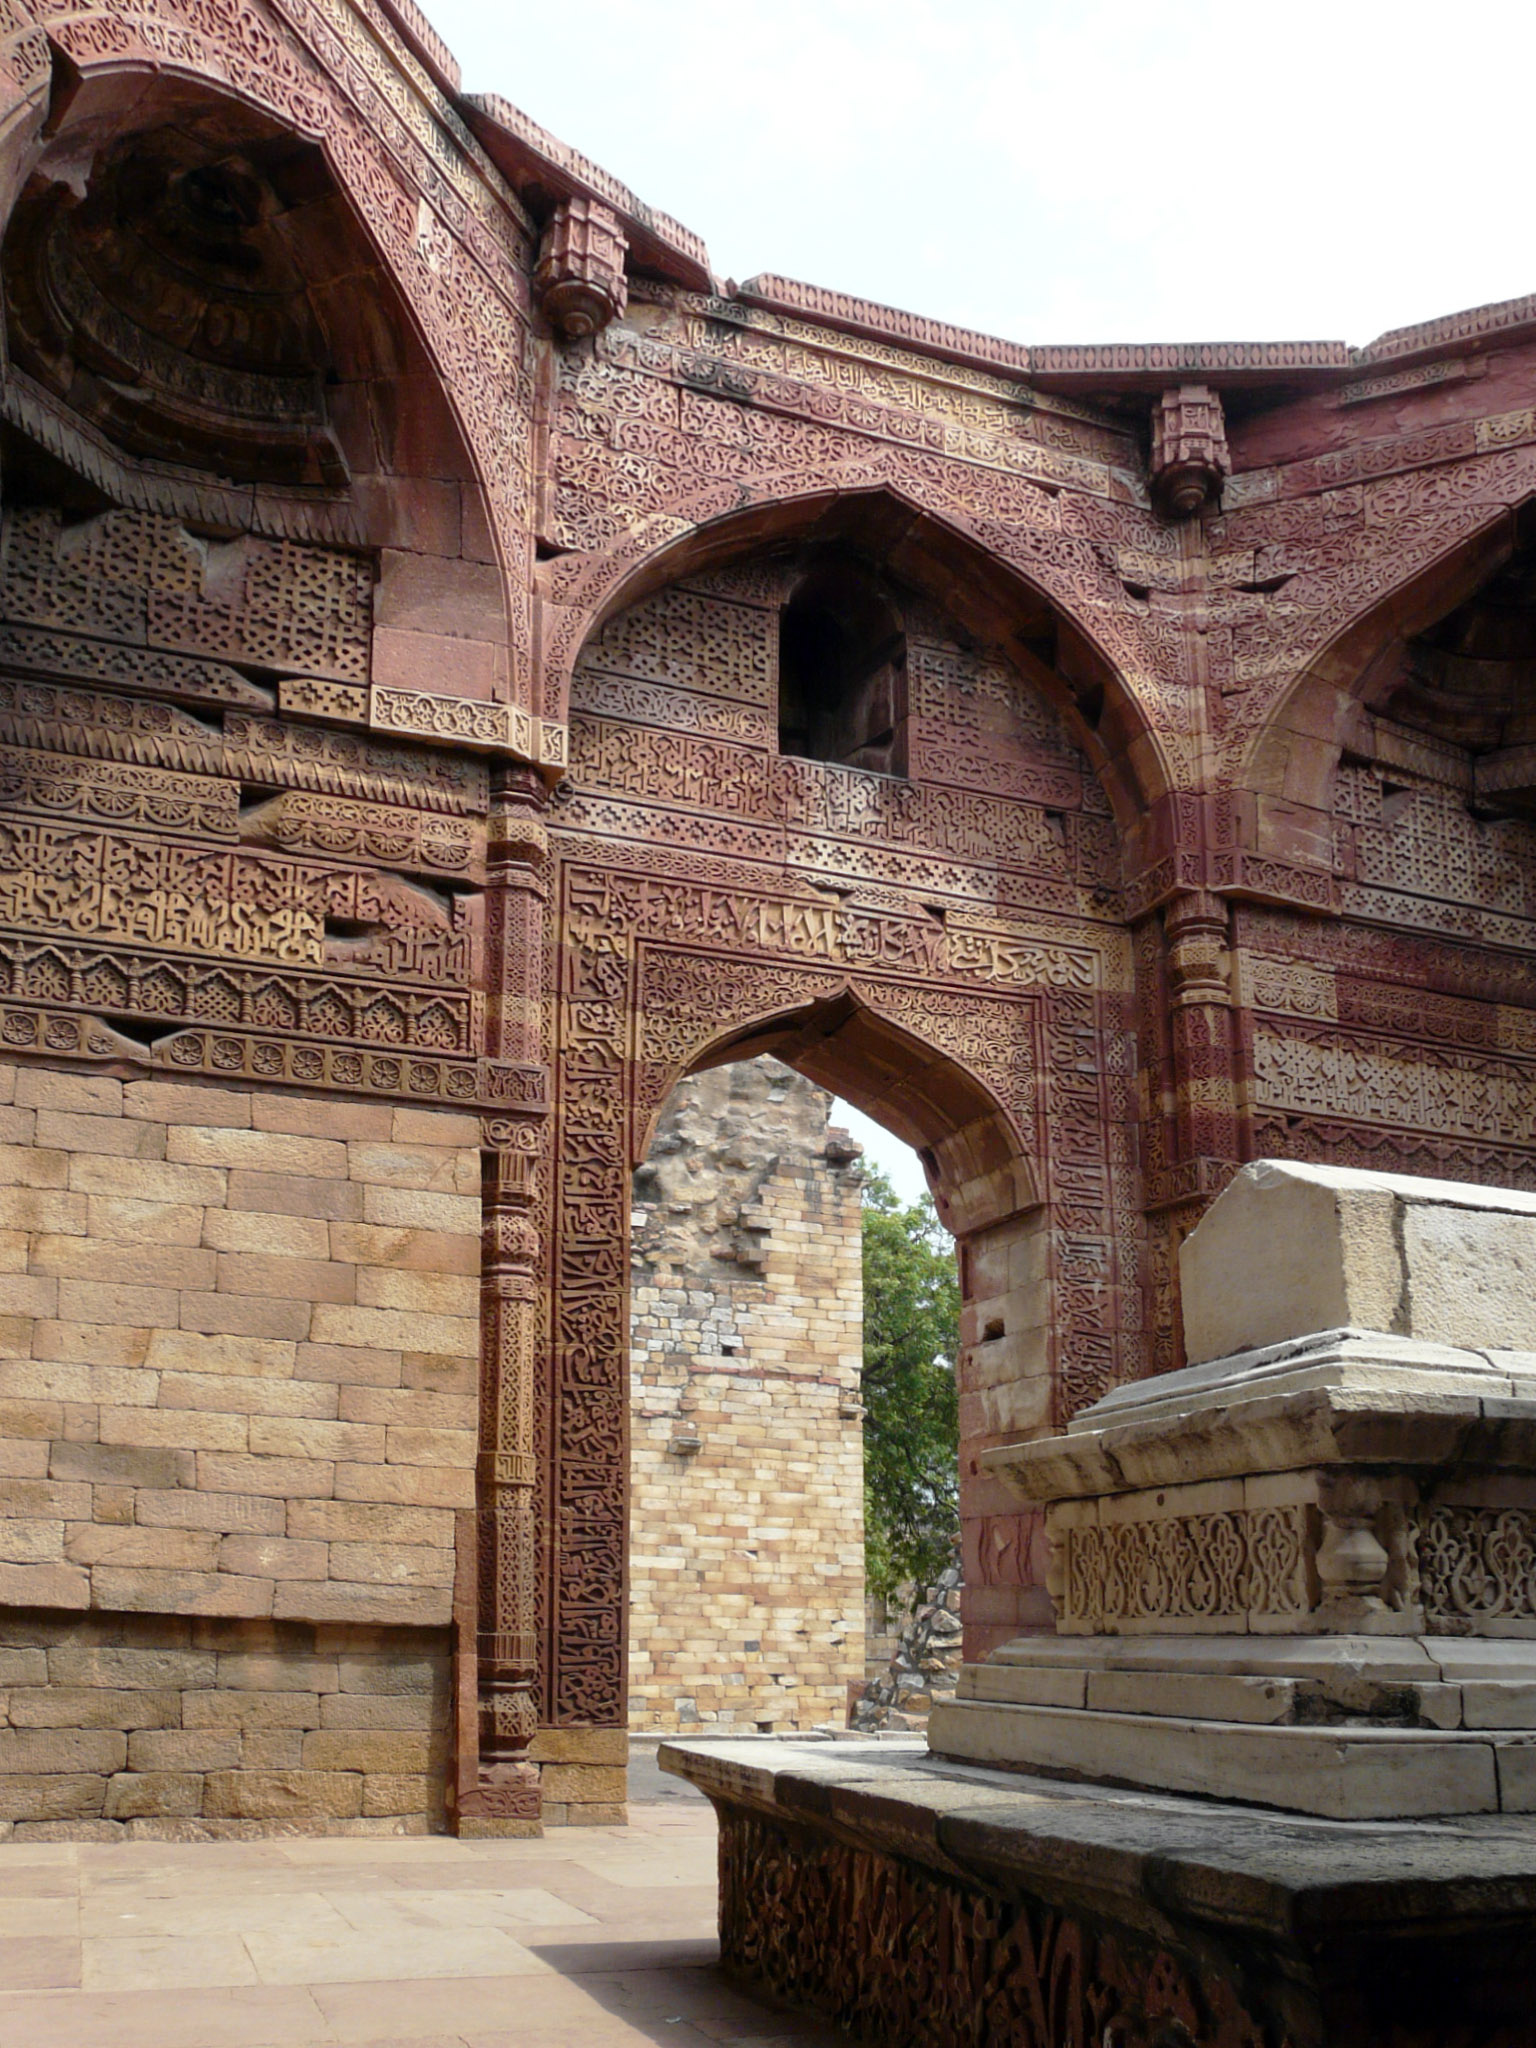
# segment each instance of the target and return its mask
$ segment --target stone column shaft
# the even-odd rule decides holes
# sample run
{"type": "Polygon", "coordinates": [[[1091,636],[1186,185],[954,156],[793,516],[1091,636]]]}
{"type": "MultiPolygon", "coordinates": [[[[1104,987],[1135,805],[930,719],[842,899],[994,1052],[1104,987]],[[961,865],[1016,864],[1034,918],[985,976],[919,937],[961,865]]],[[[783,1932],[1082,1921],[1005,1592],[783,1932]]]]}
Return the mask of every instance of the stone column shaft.
{"type": "Polygon", "coordinates": [[[1235,1162],[1237,1155],[1236,1050],[1231,1001],[1228,913],[1224,899],[1202,890],[1185,892],[1168,904],[1165,919],[1172,1052],[1174,1061],[1176,1146],[1179,1159],[1235,1162]]]}
{"type": "MultiPolygon", "coordinates": [[[[469,1802],[473,1833],[528,1833],[539,1828],[539,1772],[526,1753],[538,1726],[536,1621],[537,1571],[535,1400],[541,1317],[541,1248],[537,1217],[539,1178],[549,1131],[543,1112],[498,1119],[497,1143],[484,1154],[481,1308],[482,1358],[477,1491],[477,1624],[479,1771],[469,1802]]],[[[546,799],[543,783],[531,769],[503,770],[493,790],[490,832],[488,1050],[491,1059],[526,1067],[542,1062],[547,840],[539,814],[546,799]]]]}

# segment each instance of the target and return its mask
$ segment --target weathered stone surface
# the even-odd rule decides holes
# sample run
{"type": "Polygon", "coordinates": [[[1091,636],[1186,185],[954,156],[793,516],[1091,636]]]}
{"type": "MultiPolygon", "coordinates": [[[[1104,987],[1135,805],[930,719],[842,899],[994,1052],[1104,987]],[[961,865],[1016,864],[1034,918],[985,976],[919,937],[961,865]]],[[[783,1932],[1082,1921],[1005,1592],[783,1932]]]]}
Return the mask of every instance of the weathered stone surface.
{"type": "Polygon", "coordinates": [[[565,1802],[573,1806],[596,1802],[622,1805],[625,1796],[626,1774],[624,1768],[578,1763],[551,1763],[544,1766],[542,1779],[545,1796],[554,1801],[565,1802]]]}
{"type": "Polygon", "coordinates": [[[1536,1411],[1517,1344],[1528,1340],[1532,1202],[1503,1190],[1258,1163],[1237,1174],[1185,1247],[1181,1279],[1190,1350],[1255,1329],[1286,1336],[1111,1394],[1075,1418],[1066,1435],[989,1453],[989,1467],[1045,1507],[1059,1633],[1077,1645],[1019,1639],[963,1672],[958,1697],[935,1710],[929,1736],[938,1753],[1293,1808],[1340,1819],[1524,1809],[1536,1607],[1522,1559],[1536,1529],[1536,1411]],[[1437,1670],[1440,1638],[1489,1637],[1498,1680],[1467,1696],[1455,1658],[1437,1670]],[[1149,1658],[1127,1667],[1111,1647],[1118,1637],[1143,1637],[1149,1658]],[[1406,1638],[1406,1661],[1382,1667],[1375,1644],[1406,1638]],[[1293,1326],[1310,1314],[1346,1322],[1313,1334],[1293,1326]],[[1356,1647],[1330,1666],[1330,1635],[1356,1647]],[[1291,1660],[1277,1662],[1273,1639],[1292,1638],[1291,1660]]]}
{"type": "Polygon", "coordinates": [[[659,1760],[710,1793],[721,1819],[721,1944],[726,1967],[797,2005],[894,2040],[921,2037],[955,2048],[974,2037],[978,2012],[994,2035],[1027,2037],[1045,2011],[1062,2039],[1089,2039],[1106,2026],[1136,2040],[1174,2026],[1204,2044],[1283,2038],[1299,2048],[1345,2048],[1380,2039],[1432,2048],[1470,2026],[1514,2043],[1523,2027],[1529,1915],[1536,1898],[1536,1833],[1527,1814],[1391,1826],[1279,1815],[1192,1798],[1118,1791],[929,1760],[915,1745],[696,1743],[664,1743],[659,1760]],[[883,1921],[857,1903],[873,1896],[898,1926],[946,1930],[923,1949],[924,1972],[892,1969],[883,1921]]]}
{"type": "Polygon", "coordinates": [[[1265,1160],[1241,1169],[1221,1200],[1179,1249],[1187,1354],[1194,1364],[1349,1325],[1463,1347],[1536,1345],[1531,1279],[1536,1270],[1536,1195],[1343,1169],[1265,1160]]]}
{"type": "MultiPolygon", "coordinates": [[[[1051,1620],[1043,1526],[985,1455],[1179,1363],[1176,1248],[1239,1163],[1273,1155],[1524,1187],[1534,1178],[1536,812],[1532,322],[1518,301],[1372,343],[1023,345],[766,275],[724,292],[697,238],[493,100],[467,101],[409,8],[362,31],[330,0],[270,64],[233,0],[201,5],[193,40],[175,4],[83,2],[57,30],[69,94],[25,24],[9,76],[28,174],[4,198],[8,489],[0,514],[0,1040],[16,1070],[0,1077],[0,1397],[68,1407],[48,1445],[194,1458],[170,1477],[84,1476],[91,1514],[14,1519],[207,1533],[176,1493],[468,1509],[459,1627],[484,1649],[488,1771],[520,1755],[537,1628],[543,1707],[559,1725],[617,1727],[623,1715],[627,1171],[677,1080],[732,1055],[769,1053],[858,1101],[917,1147],[963,1253],[966,1329],[959,1373],[967,1625],[977,1654],[1051,1620]],[[483,1473],[461,1424],[345,1411],[342,1387],[474,1397],[484,1362],[483,1473]],[[254,1449],[250,1429],[270,1420],[386,1431],[343,1456],[254,1449]],[[313,1387],[291,1401],[170,1399],[159,1372],[313,1387]],[[576,1566],[538,1578],[528,1555],[531,1485],[576,1566]],[[327,139],[294,198],[284,137],[327,139]],[[203,1371],[184,1351],[197,1337],[232,1340],[203,1371]]],[[[312,1577],[314,1552],[221,1547],[206,1587],[167,1564],[72,1562],[79,1535],[29,1527],[0,1566],[0,1599],[56,1612],[198,1609],[342,1617],[375,1581],[312,1577]]],[[[1380,1316],[1394,1256],[1423,1271],[1404,1315],[1435,1324],[1444,1237],[1381,1248],[1360,1219],[1347,1268],[1294,1275],[1330,1308],[1380,1316]]],[[[390,1591],[421,1626],[452,1601],[442,1542],[390,1591]]],[[[1529,1353],[1519,1307],[1477,1283],[1478,1341],[1529,1353]]],[[[0,1444],[0,1473],[41,1479],[30,1435],[0,1444]]],[[[753,1547],[723,1518],[693,1545],[728,1560],[753,1547]]],[[[782,1537],[764,1501],[745,1501],[748,1535],[782,1537]]],[[[1475,1268],[1482,1226],[1462,1219],[1455,1245],[1475,1268]]],[[[798,1503],[821,1479],[783,1458],[798,1503]]],[[[1369,1546],[1332,1536],[1329,1569],[1369,1546]]],[[[463,1793],[481,1789],[466,1724],[463,1793]]]]}
{"type": "Polygon", "coordinates": [[[211,1818],[276,1819],[351,1818],[361,1814],[363,1780],[358,1774],[298,1769],[209,1772],[204,1782],[204,1810],[211,1818]]]}
{"type": "Polygon", "coordinates": [[[201,1812],[203,1803],[203,1778],[196,1773],[167,1770],[117,1773],[107,1784],[103,1813],[104,1819],[120,1821],[150,1816],[157,1818],[195,1815],[201,1812]]]}
{"type": "Polygon", "coordinates": [[[322,1652],[317,1628],[219,1619],[170,1621],[159,1615],[117,1615],[66,1620],[42,1616],[12,1627],[30,1640],[0,1654],[0,1695],[11,1726],[0,1731],[0,1818],[35,1823],[201,1818],[291,1820],[316,1826],[359,1812],[361,1773],[371,1771],[382,1780],[372,1810],[422,1823],[441,1815],[449,1704],[447,1645],[443,1637],[328,1627],[322,1652]]]}

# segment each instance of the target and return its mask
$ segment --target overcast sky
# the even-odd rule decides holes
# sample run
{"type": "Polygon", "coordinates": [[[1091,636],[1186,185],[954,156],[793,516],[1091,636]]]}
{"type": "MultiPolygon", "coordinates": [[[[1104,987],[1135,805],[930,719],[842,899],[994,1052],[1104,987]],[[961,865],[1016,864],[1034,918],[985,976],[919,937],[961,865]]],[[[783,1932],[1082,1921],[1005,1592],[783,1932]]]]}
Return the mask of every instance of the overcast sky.
{"type": "MultiPolygon", "coordinates": [[[[1340,339],[1359,345],[1390,328],[1536,290],[1531,150],[1536,13],[1509,0],[1430,8],[1421,0],[1247,0],[709,0],[425,1],[432,20],[461,60],[466,91],[496,91],[706,239],[717,275],[742,279],[768,270],[1028,343],[1182,340],[1340,339]]],[[[861,1118],[855,1131],[911,1195],[923,1184],[913,1156],[861,1118]]]]}
{"type": "Polygon", "coordinates": [[[1536,289],[1531,229],[1531,107],[1536,15],[1510,0],[1431,8],[1421,0],[1270,0],[796,0],[567,0],[425,0],[431,18],[462,61],[466,91],[496,90],[706,239],[717,274],[741,279],[768,269],[1023,341],[1334,338],[1361,344],[1388,328],[1536,289]]]}

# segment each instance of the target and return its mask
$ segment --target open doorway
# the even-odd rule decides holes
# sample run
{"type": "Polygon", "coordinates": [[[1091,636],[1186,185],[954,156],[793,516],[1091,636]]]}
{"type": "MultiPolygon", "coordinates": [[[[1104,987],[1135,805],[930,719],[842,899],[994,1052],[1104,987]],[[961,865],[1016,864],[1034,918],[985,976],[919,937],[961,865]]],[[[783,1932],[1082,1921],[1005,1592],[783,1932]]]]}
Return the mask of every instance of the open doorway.
{"type": "Polygon", "coordinates": [[[861,1160],[857,1145],[832,1123],[829,1093],[769,1056],[685,1077],[664,1105],[646,1159],[635,1172],[631,1236],[630,1728],[638,1733],[710,1726],[778,1734],[843,1722],[849,1686],[864,1675],[863,1591],[861,1160]]]}
{"type": "Polygon", "coordinates": [[[848,1101],[834,1100],[832,1116],[863,1149],[862,1257],[865,1294],[861,1391],[864,1413],[865,1590],[865,1680],[850,1703],[850,1726],[868,1732],[924,1726],[933,1698],[952,1694],[960,1669],[962,1566],[959,1507],[958,1387],[960,1288],[954,1240],[939,1218],[917,1153],[848,1101]]]}
{"type": "Polygon", "coordinates": [[[959,1288],[953,1242],[939,1222],[915,1151],[776,1057],[758,1056],[685,1077],[666,1100],[635,1181],[631,1233],[630,1727],[637,1735],[710,1727],[781,1733],[818,1727],[913,1725],[959,1666],[957,1383],[959,1288]]]}

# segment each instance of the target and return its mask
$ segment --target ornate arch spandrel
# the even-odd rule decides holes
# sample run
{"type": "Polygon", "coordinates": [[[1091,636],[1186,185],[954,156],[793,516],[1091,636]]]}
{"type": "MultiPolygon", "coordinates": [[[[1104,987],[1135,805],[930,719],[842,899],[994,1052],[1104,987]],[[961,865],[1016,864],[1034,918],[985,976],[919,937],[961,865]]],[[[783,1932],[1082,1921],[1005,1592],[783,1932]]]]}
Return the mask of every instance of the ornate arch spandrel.
{"type": "Polygon", "coordinates": [[[1140,1368],[1140,1218],[1130,1127],[1136,1114],[1118,956],[1082,986],[1077,954],[1038,949],[1044,986],[990,989],[969,963],[933,976],[849,974],[845,965],[789,959],[743,896],[731,919],[743,942],[735,955],[712,950],[705,936],[717,920],[711,892],[602,870],[574,851],[562,864],[553,1236],[553,1326],[541,1624],[544,1713],[553,1724],[617,1725],[623,1714],[622,1578],[626,1522],[629,1175],[657,1106],[679,1074],[735,1041],[741,1051],[775,1050],[830,1086],[842,1078],[815,1065],[816,1011],[853,999],[911,1045],[946,1052],[952,1073],[974,1063],[968,1102],[990,1107],[990,1141],[976,1116],[963,1132],[979,1174],[1001,1163],[984,1145],[1022,1156],[1031,1120],[1041,1148],[999,1213],[1011,1216],[1041,1197],[1048,1199],[1062,1418],[1140,1368]],[[1018,1023],[1000,1046],[993,1012],[1007,1011],[1018,1023]],[[796,1025],[810,1023],[804,1042],[787,1043],[796,1025]],[[1028,1044],[1027,1063],[1006,1050],[1028,1044]]]}
{"type": "Polygon", "coordinates": [[[985,1157],[993,1173],[1009,1168],[999,1183],[1010,1212],[1039,1202],[1044,1153],[1039,1002],[1033,996],[991,997],[767,963],[643,942],[639,947],[632,1164],[645,1158],[661,1106],[686,1073],[767,1052],[798,1068],[892,1128],[924,1156],[943,1211],[948,1206],[945,1185],[959,1162],[945,1141],[972,1133],[959,1158],[985,1157]]]}

